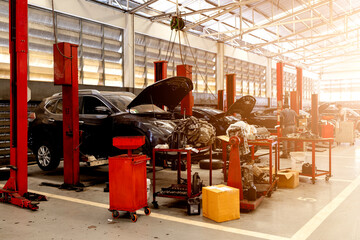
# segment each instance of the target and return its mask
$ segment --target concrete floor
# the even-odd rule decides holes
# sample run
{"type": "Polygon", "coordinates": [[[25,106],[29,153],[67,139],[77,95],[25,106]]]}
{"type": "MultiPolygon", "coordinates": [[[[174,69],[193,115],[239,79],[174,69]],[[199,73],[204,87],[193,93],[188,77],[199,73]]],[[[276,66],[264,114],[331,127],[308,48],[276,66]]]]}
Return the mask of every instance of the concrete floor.
{"type": "MultiPolygon", "coordinates": [[[[332,166],[333,176],[328,183],[321,176],[314,185],[305,177],[300,177],[300,186],[295,189],[279,189],[269,198],[265,198],[258,209],[249,213],[241,213],[241,219],[222,223],[216,223],[202,216],[187,216],[185,202],[172,199],[158,198],[160,209],[152,209],[151,216],[145,216],[142,210],[138,212],[138,220],[135,224],[125,216],[114,220],[108,210],[108,193],[103,192],[104,184],[98,184],[87,188],[82,192],[67,191],[38,185],[42,182],[62,183],[62,168],[50,173],[44,173],[36,166],[29,166],[29,191],[38,191],[48,196],[49,201],[40,203],[40,209],[34,212],[6,204],[0,204],[0,239],[141,239],[269,239],[360,239],[360,196],[360,142],[353,146],[343,144],[334,148],[332,166]]],[[[107,176],[107,166],[93,168],[81,167],[83,183],[95,179],[105,180],[107,176]]],[[[176,178],[176,173],[168,169],[157,172],[159,185],[169,186],[176,178]]],[[[317,168],[322,169],[327,169],[327,152],[318,152],[317,157],[317,168]]],[[[193,165],[193,172],[198,171],[205,184],[208,182],[208,172],[198,169],[197,165],[193,165]]],[[[215,170],[213,184],[222,183],[222,177],[221,170],[215,170]]],[[[291,162],[284,160],[282,166],[289,165],[291,162]]],[[[152,174],[147,175],[150,179],[152,174]]]]}

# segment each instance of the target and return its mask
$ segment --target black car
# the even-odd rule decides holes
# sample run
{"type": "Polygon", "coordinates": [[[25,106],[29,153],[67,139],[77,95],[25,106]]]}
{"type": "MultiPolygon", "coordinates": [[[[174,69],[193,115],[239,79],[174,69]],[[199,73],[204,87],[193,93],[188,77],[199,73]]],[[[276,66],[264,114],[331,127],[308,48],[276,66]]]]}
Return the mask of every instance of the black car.
{"type": "MultiPolygon", "coordinates": [[[[257,125],[266,127],[271,133],[275,133],[277,132],[276,125],[278,125],[277,116],[277,108],[267,108],[265,109],[256,111],[244,116],[242,117],[250,124],[257,125]]],[[[304,117],[310,117],[310,114],[300,109],[299,114],[300,115],[304,117]]]]}
{"type": "MultiPolygon", "coordinates": [[[[100,92],[96,90],[79,90],[79,128],[82,133],[80,139],[80,151],[81,155],[92,155],[98,158],[106,158],[113,155],[118,154],[118,150],[112,146],[112,138],[116,136],[125,136],[146,135],[146,144],[139,150],[150,157],[152,150],[157,144],[167,143],[167,137],[174,131],[175,123],[171,120],[172,114],[163,110],[159,106],[167,106],[170,110],[174,108],[193,87],[191,80],[184,77],[175,77],[159,81],[143,90],[138,96],[128,92],[100,92]]],[[[58,93],[42,101],[35,111],[35,119],[29,123],[29,146],[36,156],[37,162],[40,168],[44,170],[51,170],[56,168],[59,164],[62,153],[62,94],[58,93]]]]}

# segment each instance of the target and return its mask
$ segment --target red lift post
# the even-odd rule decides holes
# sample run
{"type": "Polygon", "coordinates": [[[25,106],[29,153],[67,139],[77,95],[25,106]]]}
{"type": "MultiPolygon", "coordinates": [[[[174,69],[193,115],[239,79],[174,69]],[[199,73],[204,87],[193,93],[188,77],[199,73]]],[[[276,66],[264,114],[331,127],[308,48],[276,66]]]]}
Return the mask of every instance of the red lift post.
{"type": "Polygon", "coordinates": [[[226,92],[227,104],[227,108],[226,110],[230,108],[231,105],[235,102],[236,94],[236,74],[226,74],[226,92]]]}
{"type": "Polygon", "coordinates": [[[79,122],[78,89],[78,68],[77,45],[62,42],[64,43],[55,43],[53,47],[54,57],[54,85],[62,85],[63,113],[63,144],[64,166],[64,183],[60,188],[71,189],[76,189],[83,186],[80,182],[79,175],[79,122]]]}
{"type": "Polygon", "coordinates": [[[218,109],[220,110],[224,110],[224,90],[218,90],[218,109]]]}
{"type": "Polygon", "coordinates": [[[154,77],[154,81],[156,82],[160,80],[168,78],[167,77],[167,61],[155,61],[154,64],[154,72],[155,76],[154,77]]]}
{"type": "MultiPolygon", "coordinates": [[[[192,91],[190,91],[184,98],[181,102],[181,114],[185,114],[187,116],[192,116],[192,108],[194,105],[194,98],[192,94],[192,91]]],[[[192,80],[192,66],[190,65],[177,65],[177,76],[178,76],[186,77],[192,80]]]]}
{"type": "MultiPolygon", "coordinates": [[[[280,125],[280,112],[282,111],[284,102],[283,96],[284,98],[283,86],[284,86],[283,82],[284,68],[285,65],[294,66],[290,64],[286,63],[278,62],[277,65],[277,117],[277,125],[280,125]]],[[[294,67],[296,68],[297,75],[297,88],[296,92],[297,92],[296,96],[297,100],[296,101],[298,106],[292,106],[292,109],[297,109],[301,110],[302,108],[302,78],[303,74],[302,73],[302,69],[298,67],[294,67]]],[[[281,137],[281,131],[279,127],[277,131],[279,137],[281,137]]]]}
{"type": "Polygon", "coordinates": [[[47,200],[45,196],[34,194],[28,192],[27,169],[28,160],[27,155],[28,130],[27,121],[27,64],[28,42],[28,5],[27,0],[9,0],[9,41],[10,63],[10,152],[10,177],[4,187],[0,191],[0,202],[10,203],[24,208],[28,208],[32,210],[38,210],[38,201],[43,200],[47,200]]]}

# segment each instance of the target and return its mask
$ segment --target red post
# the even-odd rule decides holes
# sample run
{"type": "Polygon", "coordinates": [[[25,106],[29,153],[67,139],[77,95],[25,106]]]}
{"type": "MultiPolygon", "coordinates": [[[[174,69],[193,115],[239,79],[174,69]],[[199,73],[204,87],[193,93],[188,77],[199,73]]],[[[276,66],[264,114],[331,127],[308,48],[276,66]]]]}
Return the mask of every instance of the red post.
{"type": "MultiPolygon", "coordinates": [[[[190,91],[187,96],[185,96],[183,100],[181,102],[181,113],[186,115],[188,116],[192,116],[192,108],[194,105],[194,98],[192,94],[192,91],[190,91]]],[[[192,80],[192,66],[190,65],[177,65],[177,76],[178,76],[186,77],[192,80]]]]}
{"type": "Polygon", "coordinates": [[[168,78],[167,77],[167,61],[155,61],[154,64],[154,74],[155,74],[154,78],[154,82],[156,82],[160,80],[168,78]]]}
{"type": "Polygon", "coordinates": [[[218,109],[220,110],[224,110],[224,90],[218,90],[218,109]]]}
{"type": "Polygon", "coordinates": [[[299,108],[300,110],[299,101],[298,92],[296,91],[291,91],[290,94],[290,105],[291,109],[293,109],[298,115],[299,113],[299,108]]]}
{"type": "Polygon", "coordinates": [[[235,102],[236,92],[236,77],[235,79],[236,74],[226,74],[226,80],[227,104],[227,109],[229,109],[231,105],[235,102]]]}
{"type": "MultiPolygon", "coordinates": [[[[277,104],[277,125],[280,125],[280,113],[283,107],[283,71],[284,63],[280,62],[278,62],[277,65],[277,104]]],[[[281,130],[282,129],[278,128],[277,133],[278,133],[278,137],[281,137],[281,130]]]]}
{"type": "Polygon", "coordinates": [[[9,3],[9,36],[10,68],[11,75],[10,78],[10,157],[10,164],[18,169],[16,170],[10,170],[10,179],[6,185],[10,187],[10,189],[17,191],[22,196],[28,191],[27,168],[27,143],[28,139],[27,122],[27,74],[28,34],[28,13],[27,0],[18,1],[10,0],[9,3]]]}
{"type": "Polygon", "coordinates": [[[316,94],[312,94],[312,101],[311,114],[312,118],[311,123],[311,129],[314,134],[318,135],[318,123],[319,119],[318,108],[318,95],[316,94]]]}
{"type": "Polygon", "coordinates": [[[298,67],[296,67],[297,75],[297,89],[299,105],[299,109],[301,110],[302,108],[302,104],[303,88],[303,73],[302,68],[298,67]]]}
{"type": "Polygon", "coordinates": [[[66,43],[58,43],[58,48],[55,43],[53,48],[54,52],[54,85],[62,85],[63,107],[63,144],[64,166],[64,183],[65,187],[78,186],[80,185],[79,170],[79,122],[78,89],[78,66],[77,45],[66,43]]]}

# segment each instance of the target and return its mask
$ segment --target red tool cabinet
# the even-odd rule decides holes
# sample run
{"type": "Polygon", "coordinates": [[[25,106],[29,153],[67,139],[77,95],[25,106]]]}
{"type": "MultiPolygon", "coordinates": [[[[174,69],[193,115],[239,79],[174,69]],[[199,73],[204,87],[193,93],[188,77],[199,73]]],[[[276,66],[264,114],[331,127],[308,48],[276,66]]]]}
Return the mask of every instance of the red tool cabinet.
{"type": "Polygon", "coordinates": [[[125,154],[109,158],[109,194],[110,206],[109,211],[111,211],[114,218],[118,218],[120,216],[119,211],[126,211],[130,213],[131,219],[135,223],[137,220],[136,210],[143,208],[146,215],[150,215],[150,210],[147,201],[147,191],[146,162],[149,158],[145,155],[132,155],[131,149],[135,149],[141,146],[145,143],[145,136],[137,136],[135,137],[117,137],[113,139],[113,145],[120,149],[128,149],[128,154],[125,154]]]}

